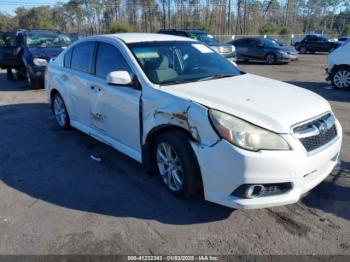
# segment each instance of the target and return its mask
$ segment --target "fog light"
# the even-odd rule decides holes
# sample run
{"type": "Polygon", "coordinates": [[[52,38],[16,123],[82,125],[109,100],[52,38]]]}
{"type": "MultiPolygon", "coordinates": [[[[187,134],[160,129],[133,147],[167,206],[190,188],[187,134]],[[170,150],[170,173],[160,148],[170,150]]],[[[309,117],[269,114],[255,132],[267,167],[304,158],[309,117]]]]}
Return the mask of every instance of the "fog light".
{"type": "Polygon", "coordinates": [[[236,196],[242,198],[249,198],[249,199],[268,196],[271,196],[285,193],[292,189],[292,183],[286,182],[287,183],[266,184],[244,184],[235,189],[231,194],[231,195],[236,196]]]}
{"type": "Polygon", "coordinates": [[[245,192],[246,199],[247,198],[254,198],[259,197],[263,195],[265,189],[263,185],[252,185],[248,187],[247,188],[245,192]]]}

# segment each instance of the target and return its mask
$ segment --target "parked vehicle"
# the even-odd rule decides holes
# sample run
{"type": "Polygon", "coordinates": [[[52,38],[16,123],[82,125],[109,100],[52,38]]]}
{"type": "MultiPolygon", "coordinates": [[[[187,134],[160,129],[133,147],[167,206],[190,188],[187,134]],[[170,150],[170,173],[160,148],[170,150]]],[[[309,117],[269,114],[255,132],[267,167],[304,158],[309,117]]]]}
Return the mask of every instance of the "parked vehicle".
{"type": "Polygon", "coordinates": [[[349,37],[341,36],[343,37],[339,37],[337,40],[337,42],[341,44],[345,43],[349,38],[350,40],[350,37],[349,37]]]}
{"type": "Polygon", "coordinates": [[[304,38],[301,42],[295,44],[295,48],[302,54],[310,53],[312,54],[316,52],[331,52],[341,45],[340,43],[334,42],[329,41],[326,37],[313,35],[309,35],[304,38]]]}
{"type": "Polygon", "coordinates": [[[298,59],[297,51],[291,47],[282,46],[275,41],[267,38],[243,38],[228,42],[235,46],[236,50],[237,59],[242,60],[247,62],[251,60],[265,61],[267,64],[284,63],[296,60],[298,59]]]}
{"type": "Polygon", "coordinates": [[[204,43],[212,48],[212,49],[220,54],[230,61],[236,61],[236,55],[235,48],[232,44],[228,44],[222,43],[206,31],[185,29],[184,30],[178,29],[166,29],[158,31],[158,33],[165,34],[180,36],[188,37],[199,41],[204,43]]]}
{"type": "Polygon", "coordinates": [[[201,42],[192,39],[168,35],[137,33],[119,34],[89,37],[74,43],[49,64],[45,81],[46,90],[58,125],[65,129],[72,126],[113,147],[145,165],[150,172],[157,172],[170,192],[175,195],[187,197],[196,194],[202,187],[206,200],[234,208],[248,209],[282,205],[297,202],[301,196],[325,179],[336,165],[341,147],[342,129],[326,100],[310,91],[282,82],[245,73],[201,42]]]}
{"type": "Polygon", "coordinates": [[[332,82],[332,84],[335,88],[345,90],[350,90],[350,38],[344,44],[336,49],[336,50],[329,54],[326,69],[326,71],[328,74],[327,80],[332,82]]]}
{"type": "Polygon", "coordinates": [[[0,48],[0,63],[1,67],[5,67],[9,65],[17,70],[18,75],[25,77],[30,87],[39,87],[42,85],[44,78],[44,71],[49,60],[56,57],[66,47],[72,42],[69,37],[60,33],[60,32],[52,30],[20,30],[15,33],[6,33],[13,41],[12,45],[0,48]]]}

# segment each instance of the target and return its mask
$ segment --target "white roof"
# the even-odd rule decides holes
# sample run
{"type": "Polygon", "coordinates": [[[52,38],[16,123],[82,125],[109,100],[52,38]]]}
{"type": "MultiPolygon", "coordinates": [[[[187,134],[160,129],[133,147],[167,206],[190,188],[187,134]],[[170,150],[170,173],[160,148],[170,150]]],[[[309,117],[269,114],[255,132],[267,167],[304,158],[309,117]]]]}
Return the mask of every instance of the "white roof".
{"type": "Polygon", "coordinates": [[[105,37],[118,38],[127,43],[145,42],[158,41],[195,41],[195,40],[185,37],[171,35],[154,33],[117,33],[119,34],[114,34],[102,35],[105,37]]]}

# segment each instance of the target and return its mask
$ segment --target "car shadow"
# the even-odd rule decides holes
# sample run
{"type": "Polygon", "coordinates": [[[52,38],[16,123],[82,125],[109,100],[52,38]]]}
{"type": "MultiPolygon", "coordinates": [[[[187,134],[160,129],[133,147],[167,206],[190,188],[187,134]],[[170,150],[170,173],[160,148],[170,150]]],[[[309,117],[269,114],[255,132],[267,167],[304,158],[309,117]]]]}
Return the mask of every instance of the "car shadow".
{"type": "Polygon", "coordinates": [[[286,83],[292,84],[309,90],[314,92],[320,95],[329,101],[342,102],[350,102],[350,91],[346,90],[338,90],[333,88],[332,85],[325,82],[313,82],[293,81],[287,81],[286,83]]]}
{"type": "Polygon", "coordinates": [[[346,162],[342,162],[340,168],[333,171],[330,177],[315,188],[305,197],[302,199],[302,203],[309,207],[316,208],[343,218],[349,220],[350,218],[350,208],[349,204],[350,200],[350,163],[346,162]]]}
{"type": "Polygon", "coordinates": [[[179,225],[211,222],[226,219],[234,210],[210,203],[204,200],[201,195],[188,199],[176,198],[168,192],[159,177],[147,175],[140,164],[111,148],[76,130],[64,131],[59,128],[47,104],[41,103],[33,104],[19,104],[0,106],[0,120],[1,124],[0,135],[0,180],[8,186],[33,198],[33,205],[38,201],[43,201],[69,209],[95,213],[117,217],[131,217],[158,221],[162,223],[179,225]],[[97,162],[92,159],[91,155],[100,155],[102,162],[97,162]]]}
{"type": "Polygon", "coordinates": [[[8,80],[6,76],[6,71],[2,71],[4,70],[0,71],[0,92],[7,91],[26,91],[30,90],[30,89],[26,81],[20,79],[8,80]]]}

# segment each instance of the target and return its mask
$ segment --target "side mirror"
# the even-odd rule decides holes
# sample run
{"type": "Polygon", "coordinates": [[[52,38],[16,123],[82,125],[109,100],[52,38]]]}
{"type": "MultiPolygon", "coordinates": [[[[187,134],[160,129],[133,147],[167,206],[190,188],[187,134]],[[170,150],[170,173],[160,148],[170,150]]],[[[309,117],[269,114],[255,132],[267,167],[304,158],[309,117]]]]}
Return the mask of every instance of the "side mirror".
{"type": "Polygon", "coordinates": [[[109,73],[106,78],[107,83],[113,85],[129,85],[132,83],[132,79],[130,75],[127,71],[113,71],[109,73]]]}
{"type": "Polygon", "coordinates": [[[14,57],[15,56],[18,56],[22,50],[22,47],[19,46],[15,48],[13,52],[14,57]]]}

